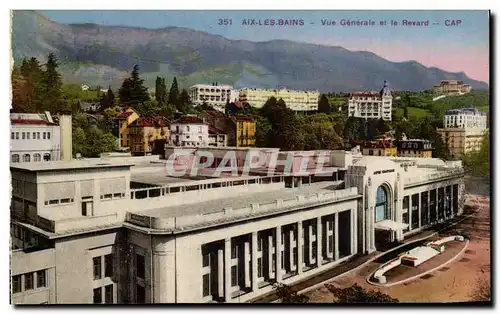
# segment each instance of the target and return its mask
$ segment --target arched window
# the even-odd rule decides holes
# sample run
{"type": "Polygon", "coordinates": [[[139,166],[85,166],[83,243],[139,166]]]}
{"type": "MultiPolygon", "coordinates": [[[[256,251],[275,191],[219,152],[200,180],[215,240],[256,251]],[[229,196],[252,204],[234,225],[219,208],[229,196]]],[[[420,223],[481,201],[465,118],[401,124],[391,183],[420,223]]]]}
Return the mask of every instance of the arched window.
{"type": "Polygon", "coordinates": [[[35,154],[34,155],[34,162],[40,162],[41,160],[41,155],[37,153],[35,154]]]}
{"type": "Polygon", "coordinates": [[[377,190],[376,196],[375,215],[375,222],[381,221],[389,218],[388,207],[388,194],[386,188],[382,186],[379,186],[377,190]]]}
{"type": "Polygon", "coordinates": [[[13,154],[11,158],[12,158],[11,162],[14,163],[18,163],[20,160],[20,156],[17,154],[13,154]]]}
{"type": "Polygon", "coordinates": [[[43,157],[43,160],[46,161],[50,161],[51,159],[51,155],[49,153],[45,153],[43,157]]]}
{"type": "Polygon", "coordinates": [[[23,157],[23,162],[30,162],[30,155],[28,154],[24,154],[23,157]]]}

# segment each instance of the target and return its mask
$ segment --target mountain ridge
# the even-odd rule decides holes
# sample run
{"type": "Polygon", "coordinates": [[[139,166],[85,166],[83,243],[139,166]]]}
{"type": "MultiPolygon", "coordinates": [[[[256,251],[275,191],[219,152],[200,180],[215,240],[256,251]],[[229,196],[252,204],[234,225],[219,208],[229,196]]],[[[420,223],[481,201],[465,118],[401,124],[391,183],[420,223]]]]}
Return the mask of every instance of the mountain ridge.
{"type": "Polygon", "coordinates": [[[237,88],[273,88],[280,86],[296,89],[317,90],[324,92],[348,92],[356,90],[379,89],[386,79],[394,89],[417,91],[430,88],[444,79],[459,79],[475,88],[489,88],[487,83],[468,78],[464,72],[451,73],[435,67],[427,67],[414,60],[391,62],[369,51],[351,51],[342,47],[298,42],[283,39],[258,42],[232,39],[184,27],[170,26],[158,29],[151,29],[132,26],[105,26],[93,23],[63,24],[51,20],[36,11],[13,11],[12,24],[12,53],[16,63],[25,58],[36,57],[44,61],[49,52],[54,52],[60,61],[63,78],[68,82],[117,87],[135,64],[139,64],[141,74],[148,87],[153,87],[156,76],[163,76],[170,80],[176,76],[183,87],[193,84],[217,82],[233,85],[237,88]]]}

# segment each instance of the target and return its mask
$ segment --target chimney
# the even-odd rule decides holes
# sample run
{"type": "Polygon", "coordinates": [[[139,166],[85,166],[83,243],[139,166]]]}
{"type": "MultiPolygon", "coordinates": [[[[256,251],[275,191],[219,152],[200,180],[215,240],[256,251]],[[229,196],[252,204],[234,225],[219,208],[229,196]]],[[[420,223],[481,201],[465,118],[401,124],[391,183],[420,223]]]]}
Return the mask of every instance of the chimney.
{"type": "Polygon", "coordinates": [[[60,160],[68,161],[72,160],[72,115],[60,115],[59,119],[60,135],[60,151],[61,155],[60,160]]]}

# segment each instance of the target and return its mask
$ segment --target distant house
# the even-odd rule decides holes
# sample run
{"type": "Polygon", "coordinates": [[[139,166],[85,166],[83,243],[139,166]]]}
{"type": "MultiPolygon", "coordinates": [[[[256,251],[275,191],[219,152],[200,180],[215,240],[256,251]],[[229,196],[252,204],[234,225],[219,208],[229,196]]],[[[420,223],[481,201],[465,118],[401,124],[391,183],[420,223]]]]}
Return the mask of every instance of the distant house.
{"type": "MultiPolygon", "coordinates": [[[[128,126],[129,132],[129,145],[132,155],[148,155],[158,151],[158,147],[164,148],[165,142],[170,136],[168,121],[164,118],[159,116],[141,116],[128,126]]],[[[160,150],[158,153],[163,154],[160,150]]]]}
{"type": "Polygon", "coordinates": [[[208,124],[202,119],[196,116],[189,115],[185,115],[176,120],[171,123],[170,131],[170,144],[176,146],[208,147],[209,142],[209,137],[208,124]]]}

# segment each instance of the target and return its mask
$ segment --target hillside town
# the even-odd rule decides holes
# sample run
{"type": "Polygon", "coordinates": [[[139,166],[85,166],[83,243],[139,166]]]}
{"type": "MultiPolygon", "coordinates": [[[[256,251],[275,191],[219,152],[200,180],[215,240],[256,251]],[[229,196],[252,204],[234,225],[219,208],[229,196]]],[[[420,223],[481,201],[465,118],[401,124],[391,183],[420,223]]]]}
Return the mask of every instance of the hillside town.
{"type": "MultiPolygon", "coordinates": [[[[490,140],[489,91],[475,90],[459,81],[442,81],[426,90],[414,92],[391,89],[391,82],[382,80],[377,90],[321,93],[314,90],[235,88],[226,82],[205,82],[182,87],[175,78],[157,77],[155,88],[147,88],[136,64],[118,89],[65,82],[58,71],[59,61],[52,53],[44,64],[31,57],[12,69],[12,101],[10,117],[10,167],[12,187],[11,226],[11,302],[15,304],[158,303],[225,303],[286,301],[291,303],[320,302],[356,288],[374,302],[404,301],[405,295],[391,285],[421,277],[438,265],[474,249],[477,253],[486,243],[475,235],[488,230],[470,227],[471,221],[489,221],[488,195],[469,192],[469,180],[478,180],[489,185],[490,161],[490,140]],[[395,257],[398,261],[398,271],[375,272],[395,257]],[[413,249],[428,242],[420,252],[413,249]]],[[[468,291],[459,292],[454,300],[469,301],[468,291]]],[[[471,262],[463,280],[479,267],[471,262]]],[[[417,283],[419,289],[427,289],[425,283],[417,283]]],[[[419,302],[427,301],[407,292],[419,302]]]]}

